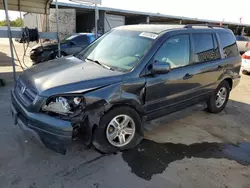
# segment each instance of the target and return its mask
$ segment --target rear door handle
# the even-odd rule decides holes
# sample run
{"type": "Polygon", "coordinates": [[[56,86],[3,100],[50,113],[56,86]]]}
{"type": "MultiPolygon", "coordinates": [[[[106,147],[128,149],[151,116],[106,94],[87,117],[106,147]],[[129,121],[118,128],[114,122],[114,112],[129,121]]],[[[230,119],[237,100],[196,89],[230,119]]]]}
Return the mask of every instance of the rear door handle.
{"type": "Polygon", "coordinates": [[[189,79],[193,77],[194,76],[188,73],[182,78],[185,80],[189,79]]]}

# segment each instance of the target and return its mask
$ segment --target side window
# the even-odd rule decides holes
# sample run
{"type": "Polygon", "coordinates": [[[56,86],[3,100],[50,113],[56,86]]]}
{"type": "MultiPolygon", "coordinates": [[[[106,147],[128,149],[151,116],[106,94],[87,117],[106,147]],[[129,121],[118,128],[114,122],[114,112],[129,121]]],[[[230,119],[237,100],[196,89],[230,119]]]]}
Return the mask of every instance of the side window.
{"type": "Polygon", "coordinates": [[[190,52],[190,46],[189,39],[189,35],[178,35],[170,38],[163,44],[155,55],[154,60],[161,62],[165,62],[170,64],[171,66],[171,68],[175,68],[185,66],[189,64],[190,52]]]}
{"type": "Polygon", "coordinates": [[[196,34],[192,34],[194,45],[194,63],[197,63],[211,61],[215,60],[220,59],[220,54],[218,46],[217,41],[213,36],[212,34],[206,33],[200,33],[196,34]]]}
{"type": "Polygon", "coordinates": [[[82,35],[75,37],[73,40],[77,45],[86,46],[88,45],[88,39],[86,35],[82,35]]]}
{"type": "Polygon", "coordinates": [[[238,49],[234,35],[233,35],[229,33],[223,32],[224,33],[220,32],[222,33],[218,33],[220,40],[223,50],[225,57],[233,57],[239,55],[238,49]]]}

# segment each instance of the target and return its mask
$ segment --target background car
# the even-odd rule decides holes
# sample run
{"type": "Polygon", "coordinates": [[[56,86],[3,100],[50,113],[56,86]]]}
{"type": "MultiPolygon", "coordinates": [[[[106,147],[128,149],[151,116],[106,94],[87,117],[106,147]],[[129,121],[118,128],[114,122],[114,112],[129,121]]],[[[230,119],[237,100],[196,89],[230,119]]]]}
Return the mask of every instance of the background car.
{"type": "Polygon", "coordinates": [[[236,36],[236,39],[238,47],[240,53],[242,54],[249,50],[250,50],[250,37],[244,36],[236,36]]]}
{"type": "Polygon", "coordinates": [[[242,63],[241,70],[243,73],[244,74],[249,74],[250,72],[250,50],[246,52],[242,55],[242,63]]]}
{"type": "MultiPolygon", "coordinates": [[[[79,34],[74,34],[66,37],[65,39],[60,42],[61,50],[61,56],[63,56],[72,55],[79,52],[86,47],[95,40],[96,36],[92,33],[77,33],[79,34]]],[[[32,48],[30,52],[30,57],[33,62],[33,64],[37,64],[46,61],[54,59],[58,56],[58,43],[47,43],[42,45],[38,45],[32,48]]]]}

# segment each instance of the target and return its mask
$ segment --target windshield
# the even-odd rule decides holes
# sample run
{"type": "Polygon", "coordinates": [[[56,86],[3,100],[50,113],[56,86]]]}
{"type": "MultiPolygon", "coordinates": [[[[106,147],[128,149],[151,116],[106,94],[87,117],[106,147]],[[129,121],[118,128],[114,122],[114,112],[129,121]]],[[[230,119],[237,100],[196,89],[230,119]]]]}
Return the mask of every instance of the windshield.
{"type": "Polygon", "coordinates": [[[151,36],[158,36],[154,34],[145,35],[145,32],[130,31],[124,30],[114,30],[99,39],[91,45],[85,50],[83,52],[79,53],[77,57],[83,60],[87,59],[90,60],[97,61],[101,64],[103,64],[116,70],[124,71],[128,71],[135,67],[138,62],[145,54],[151,46],[153,42],[156,37],[151,36]]]}

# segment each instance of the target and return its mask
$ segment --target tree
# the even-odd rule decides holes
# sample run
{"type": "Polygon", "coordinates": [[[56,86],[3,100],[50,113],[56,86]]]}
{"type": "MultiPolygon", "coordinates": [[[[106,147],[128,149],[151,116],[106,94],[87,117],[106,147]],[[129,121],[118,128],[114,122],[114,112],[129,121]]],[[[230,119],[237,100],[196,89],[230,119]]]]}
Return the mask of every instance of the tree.
{"type": "Polygon", "coordinates": [[[23,27],[23,19],[17,18],[13,21],[11,21],[11,26],[16,27],[23,27]]]}
{"type": "Polygon", "coordinates": [[[7,24],[6,20],[2,20],[1,22],[0,20],[0,26],[7,26],[7,24]]]}
{"type": "MultiPolygon", "coordinates": [[[[23,27],[23,19],[18,18],[14,19],[16,20],[10,21],[10,26],[13,27],[23,27]]],[[[7,26],[7,23],[6,19],[1,21],[0,22],[0,26],[7,26]]]]}

